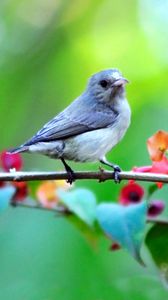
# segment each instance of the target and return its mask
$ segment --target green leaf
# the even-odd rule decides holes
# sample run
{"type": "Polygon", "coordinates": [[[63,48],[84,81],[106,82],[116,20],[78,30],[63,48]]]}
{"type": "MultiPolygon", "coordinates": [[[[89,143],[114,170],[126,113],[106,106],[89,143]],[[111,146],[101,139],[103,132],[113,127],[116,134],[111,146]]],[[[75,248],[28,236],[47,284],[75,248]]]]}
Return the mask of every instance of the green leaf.
{"type": "Polygon", "coordinates": [[[150,185],[148,189],[148,193],[147,198],[152,197],[150,196],[154,194],[153,193],[157,190],[158,190],[158,188],[156,184],[157,183],[150,185]]]}
{"type": "Polygon", "coordinates": [[[114,204],[104,203],[99,205],[97,209],[97,217],[101,227],[108,236],[112,239],[118,243],[123,247],[128,250],[131,254],[140,264],[144,265],[140,255],[140,251],[144,236],[145,227],[146,219],[146,213],[147,207],[146,202],[142,202],[139,204],[135,204],[127,206],[122,206],[118,204],[112,203],[114,204]]]}
{"type": "Polygon", "coordinates": [[[146,244],[153,259],[160,272],[162,280],[166,285],[168,288],[168,222],[157,222],[149,231],[146,237],[146,244]]]}
{"type": "Polygon", "coordinates": [[[70,211],[74,213],[82,220],[90,226],[92,226],[96,218],[96,198],[94,194],[90,191],[86,189],[79,188],[72,191],[67,191],[59,190],[58,193],[61,200],[69,209],[70,211]]]}
{"type": "Polygon", "coordinates": [[[28,182],[29,190],[29,196],[31,196],[35,201],[37,197],[36,194],[37,189],[41,184],[41,182],[39,181],[30,181],[28,182]]]}
{"type": "Polygon", "coordinates": [[[0,212],[5,210],[9,205],[12,198],[15,192],[15,188],[12,186],[7,186],[0,189],[0,212]]]}
{"type": "Polygon", "coordinates": [[[92,227],[80,219],[77,215],[73,214],[71,214],[67,216],[67,220],[71,222],[80,232],[85,239],[89,242],[90,245],[94,247],[97,246],[98,239],[103,233],[98,223],[95,223],[92,227]]]}

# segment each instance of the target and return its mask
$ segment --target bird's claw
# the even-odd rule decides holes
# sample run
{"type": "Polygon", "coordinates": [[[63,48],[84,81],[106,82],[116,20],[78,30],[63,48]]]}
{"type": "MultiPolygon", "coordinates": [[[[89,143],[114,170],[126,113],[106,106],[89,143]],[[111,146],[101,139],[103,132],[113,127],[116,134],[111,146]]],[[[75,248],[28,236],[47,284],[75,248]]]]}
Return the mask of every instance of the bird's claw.
{"type": "Polygon", "coordinates": [[[75,175],[73,171],[72,170],[68,170],[67,173],[68,176],[67,183],[69,183],[71,186],[72,184],[75,180],[75,175]]]}
{"type": "Polygon", "coordinates": [[[121,168],[117,165],[115,165],[113,169],[114,169],[114,182],[117,183],[115,184],[120,183],[121,179],[119,177],[119,173],[121,172],[121,168]]]}

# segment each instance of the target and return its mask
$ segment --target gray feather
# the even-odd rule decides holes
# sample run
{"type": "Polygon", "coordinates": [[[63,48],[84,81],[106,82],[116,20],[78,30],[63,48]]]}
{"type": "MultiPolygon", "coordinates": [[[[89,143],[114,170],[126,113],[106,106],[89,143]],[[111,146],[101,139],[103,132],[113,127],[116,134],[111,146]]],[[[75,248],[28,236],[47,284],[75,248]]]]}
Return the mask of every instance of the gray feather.
{"type": "Polygon", "coordinates": [[[55,141],[61,139],[66,139],[86,132],[95,130],[105,128],[109,126],[112,126],[116,119],[118,114],[112,106],[108,106],[98,102],[90,97],[89,98],[87,92],[77,99],[62,112],[46,124],[44,126],[40,131],[23,145],[28,146],[40,142],[46,142],[55,141]]]}

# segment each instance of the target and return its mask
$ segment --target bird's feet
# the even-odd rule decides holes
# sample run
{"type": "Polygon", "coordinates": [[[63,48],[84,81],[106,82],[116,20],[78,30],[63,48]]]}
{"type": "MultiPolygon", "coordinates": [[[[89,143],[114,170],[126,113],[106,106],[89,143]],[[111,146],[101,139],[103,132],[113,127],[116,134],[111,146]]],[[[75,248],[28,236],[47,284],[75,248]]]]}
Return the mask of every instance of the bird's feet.
{"type": "Polygon", "coordinates": [[[74,182],[76,178],[75,179],[75,175],[73,171],[63,158],[61,158],[61,160],[64,166],[67,173],[68,177],[67,183],[70,183],[70,185],[74,182]]]}
{"type": "Polygon", "coordinates": [[[70,167],[70,170],[66,170],[67,172],[68,177],[67,182],[67,184],[68,182],[71,186],[72,184],[75,180],[75,175],[72,169],[70,167]]]}
{"type": "Polygon", "coordinates": [[[115,165],[113,166],[114,174],[114,179],[115,183],[120,183],[121,179],[119,177],[119,173],[121,172],[121,168],[117,165],[115,165]]]}
{"type": "Polygon", "coordinates": [[[104,164],[105,165],[109,166],[109,167],[113,168],[114,172],[114,182],[116,183],[120,183],[121,179],[119,177],[119,173],[121,172],[121,168],[119,166],[107,161],[106,157],[102,157],[104,158],[100,159],[100,162],[104,164]]]}

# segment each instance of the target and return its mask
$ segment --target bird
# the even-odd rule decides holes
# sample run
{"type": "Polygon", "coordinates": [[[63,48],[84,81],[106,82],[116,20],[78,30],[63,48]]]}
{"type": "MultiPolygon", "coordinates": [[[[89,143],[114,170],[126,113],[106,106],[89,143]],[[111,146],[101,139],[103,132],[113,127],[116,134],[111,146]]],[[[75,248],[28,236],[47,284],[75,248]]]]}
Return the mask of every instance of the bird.
{"type": "Polygon", "coordinates": [[[71,185],[75,178],[75,174],[67,162],[67,161],[84,162],[99,162],[114,169],[114,176],[115,182],[119,182],[119,173],[122,169],[117,165],[106,160],[106,153],[110,151],[124,136],[130,124],[131,118],[131,110],[125,94],[125,86],[129,81],[123,77],[121,73],[118,69],[113,68],[101,71],[91,76],[83,93],[78,97],[68,106],[42,127],[35,135],[20,146],[9,151],[11,153],[22,153],[20,152],[37,153],[42,154],[54,159],[59,159],[61,160],[68,175],[68,181],[71,185]]]}

